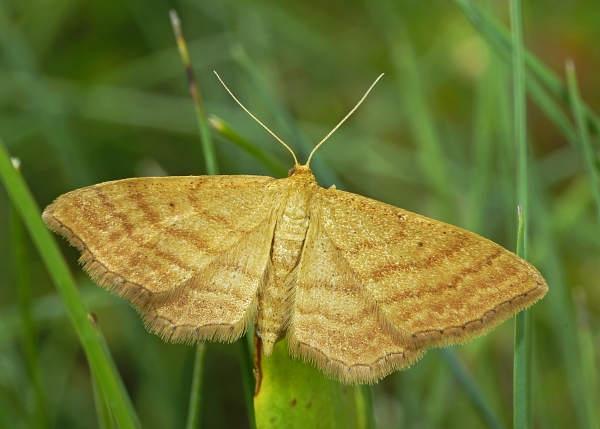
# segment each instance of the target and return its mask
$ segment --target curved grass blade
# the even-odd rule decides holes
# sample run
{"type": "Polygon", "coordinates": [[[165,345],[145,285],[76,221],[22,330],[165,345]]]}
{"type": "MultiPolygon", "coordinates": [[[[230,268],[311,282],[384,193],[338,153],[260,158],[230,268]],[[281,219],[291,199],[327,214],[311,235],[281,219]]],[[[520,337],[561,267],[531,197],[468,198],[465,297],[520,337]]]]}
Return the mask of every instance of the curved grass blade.
{"type": "Polygon", "coordinates": [[[110,400],[112,414],[120,428],[125,429],[140,427],[134,410],[110,354],[88,319],[88,313],[82,300],[78,293],[74,280],[54,238],[42,222],[41,213],[29,190],[19,174],[14,168],[4,143],[0,138],[0,177],[13,203],[17,209],[49,272],[51,277],[61,296],[65,307],[76,330],[94,375],[104,395],[110,400]]]}
{"type": "Polygon", "coordinates": [[[200,424],[202,400],[202,384],[204,368],[204,364],[206,351],[206,346],[204,342],[197,344],[195,354],[193,375],[192,378],[192,384],[189,403],[186,429],[192,429],[199,428],[200,424]]]}
{"type": "Polygon", "coordinates": [[[427,95],[427,87],[415,52],[411,44],[404,24],[394,2],[390,0],[375,2],[365,2],[376,26],[380,31],[383,38],[388,47],[389,55],[399,80],[403,82],[399,88],[400,97],[411,108],[411,114],[407,117],[414,140],[418,146],[420,166],[430,186],[440,197],[451,198],[455,190],[448,185],[452,182],[449,176],[442,145],[427,95]]]}
{"type": "Polygon", "coordinates": [[[600,226],[600,179],[597,164],[586,124],[584,106],[580,96],[575,70],[575,64],[571,61],[567,61],[566,68],[567,79],[571,103],[571,109],[576,122],[577,136],[585,163],[596,208],[596,215],[600,226]]]}
{"type": "Polygon", "coordinates": [[[235,130],[232,126],[216,116],[212,115],[209,118],[209,123],[214,130],[222,136],[238,146],[257,159],[277,177],[287,177],[287,168],[268,152],[263,149],[244,137],[235,130]]]}
{"type": "Polygon", "coordinates": [[[505,429],[504,426],[493,412],[481,390],[472,376],[460,361],[452,348],[442,348],[439,352],[450,368],[452,372],[467,394],[470,398],[475,408],[487,426],[492,429],[505,429]]]}
{"type": "Polygon", "coordinates": [[[202,101],[201,93],[196,80],[188,50],[186,41],[183,34],[179,17],[175,10],[170,10],[170,16],[181,58],[184,65],[188,82],[188,87],[193,103],[198,124],[205,161],[207,174],[212,175],[219,174],[215,152],[211,134],[207,121],[202,101]]]}
{"type": "Polygon", "coordinates": [[[42,377],[42,369],[39,362],[39,352],[36,339],[36,329],[33,317],[31,290],[31,279],[28,265],[26,233],[21,219],[13,206],[11,210],[11,238],[16,276],[16,284],[18,292],[19,308],[22,331],[23,352],[25,356],[25,363],[33,390],[34,404],[33,421],[36,427],[41,429],[50,426],[46,395],[42,377]]]}

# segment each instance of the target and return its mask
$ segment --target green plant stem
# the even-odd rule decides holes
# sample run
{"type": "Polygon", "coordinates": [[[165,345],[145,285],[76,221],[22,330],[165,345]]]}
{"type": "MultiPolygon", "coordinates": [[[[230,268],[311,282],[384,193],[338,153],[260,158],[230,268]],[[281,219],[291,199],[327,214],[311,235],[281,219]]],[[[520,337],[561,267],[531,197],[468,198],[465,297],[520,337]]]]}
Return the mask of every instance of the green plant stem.
{"type": "MultiPolygon", "coordinates": [[[[528,199],[526,119],[527,121],[523,28],[522,5],[521,0],[511,0],[511,18],[513,38],[513,74],[514,96],[514,120],[515,140],[517,147],[517,198],[519,205],[519,228],[517,250],[517,254],[526,259],[528,199]]],[[[515,337],[513,395],[513,425],[515,429],[523,429],[530,428],[532,423],[532,416],[530,400],[530,347],[530,332],[528,311],[524,310],[517,315],[515,321],[515,337]]]]}
{"type": "MultiPolygon", "coordinates": [[[[519,205],[519,223],[517,247],[517,254],[526,259],[528,199],[527,163],[526,96],[522,4],[520,0],[511,0],[511,17],[513,40],[513,56],[514,118],[515,140],[517,147],[517,198],[519,205]]],[[[525,429],[531,427],[532,419],[530,396],[530,333],[528,311],[524,310],[515,317],[515,346],[513,390],[513,424],[515,429],[525,429]]]]}
{"type": "Polygon", "coordinates": [[[253,371],[254,363],[250,350],[252,346],[252,336],[249,331],[238,342],[239,357],[242,368],[242,378],[246,407],[248,415],[248,420],[250,429],[256,429],[256,419],[254,407],[255,379],[253,371]]]}
{"type": "Polygon", "coordinates": [[[226,138],[248,153],[253,156],[274,174],[278,177],[287,177],[288,169],[273,156],[268,152],[264,150],[237,132],[232,126],[221,119],[213,115],[209,116],[209,123],[214,130],[222,136],[226,138]]]}
{"type": "Polygon", "coordinates": [[[97,416],[98,424],[99,429],[113,429],[115,428],[110,409],[110,407],[106,398],[98,384],[96,376],[92,376],[92,387],[94,399],[94,403],[97,416]]]}
{"type": "MultiPolygon", "coordinates": [[[[529,320],[529,312],[525,310],[516,315],[515,321],[515,340],[514,363],[513,386],[513,421],[515,429],[522,429],[529,428],[532,421],[531,405],[530,398],[530,374],[531,346],[529,320]]],[[[519,223],[517,249],[517,254],[522,257],[525,247],[523,214],[521,206],[519,206],[519,223]]]]}
{"type": "Polygon", "coordinates": [[[460,361],[452,348],[445,348],[438,350],[450,368],[452,372],[467,394],[479,414],[488,427],[494,429],[504,429],[503,425],[493,412],[490,406],[478,385],[471,375],[460,361]]]}
{"type": "Polygon", "coordinates": [[[188,417],[186,427],[188,429],[195,429],[200,427],[201,410],[202,400],[202,386],[204,363],[206,348],[205,343],[197,344],[194,362],[194,366],[188,412],[188,417]]]}
{"type": "Polygon", "coordinates": [[[132,428],[138,428],[139,424],[134,410],[110,355],[88,319],[88,314],[84,304],[79,295],[74,280],[54,238],[41,220],[40,211],[24,181],[12,165],[10,156],[2,140],[0,138],[0,176],[11,200],[17,209],[46,266],[55,285],[62,298],[65,307],[76,330],[93,373],[97,378],[98,383],[106,397],[109,398],[114,418],[121,429],[132,428]]]}
{"type": "Polygon", "coordinates": [[[188,87],[193,103],[195,111],[204,155],[207,174],[212,175],[220,174],[219,173],[212,136],[210,130],[202,102],[202,98],[191,62],[188,49],[187,44],[182,32],[181,23],[176,11],[172,10],[170,12],[171,20],[181,58],[184,65],[188,82],[188,87]]]}
{"type": "Polygon", "coordinates": [[[42,370],[39,363],[39,352],[37,346],[35,325],[33,319],[31,293],[31,282],[27,254],[26,233],[21,219],[13,206],[11,206],[11,237],[16,277],[15,282],[17,286],[22,329],[23,351],[28,372],[32,384],[35,403],[33,417],[35,428],[41,428],[50,427],[46,396],[42,380],[42,370]]]}
{"type": "Polygon", "coordinates": [[[373,408],[371,386],[369,385],[360,385],[355,387],[355,395],[357,414],[357,423],[358,429],[375,429],[375,422],[373,408]]]}

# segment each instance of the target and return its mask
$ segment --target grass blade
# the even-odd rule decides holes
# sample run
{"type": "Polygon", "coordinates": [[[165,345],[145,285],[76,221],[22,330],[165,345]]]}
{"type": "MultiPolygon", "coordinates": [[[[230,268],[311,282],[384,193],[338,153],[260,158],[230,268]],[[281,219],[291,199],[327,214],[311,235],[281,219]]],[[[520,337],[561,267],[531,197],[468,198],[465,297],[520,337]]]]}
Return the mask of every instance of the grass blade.
{"type": "Polygon", "coordinates": [[[0,138],[0,177],[13,203],[17,209],[47,268],[57,289],[62,297],[63,303],[76,330],[92,370],[105,395],[109,398],[113,415],[119,427],[123,429],[138,428],[139,424],[129,398],[124,388],[120,377],[116,371],[111,357],[88,319],[88,313],[77,290],[74,280],[54,238],[42,222],[40,211],[29,190],[19,174],[13,166],[4,142],[0,138]]]}
{"type": "Polygon", "coordinates": [[[361,385],[354,389],[356,403],[357,423],[357,429],[375,429],[375,421],[374,417],[371,386],[369,385],[361,385]]]}
{"type": "Polygon", "coordinates": [[[566,72],[572,111],[576,122],[577,136],[585,163],[596,208],[596,215],[600,226],[600,178],[594,153],[591,143],[585,118],[585,107],[581,99],[578,86],[575,69],[575,64],[571,61],[567,61],[566,66],[566,72]]]}
{"type": "MultiPolygon", "coordinates": [[[[485,39],[494,50],[508,63],[512,62],[511,54],[513,47],[513,42],[510,35],[502,25],[488,13],[483,10],[475,3],[469,0],[451,0],[485,39]]],[[[544,88],[532,78],[527,81],[528,89],[533,85],[537,84],[532,93],[532,98],[541,109],[547,113],[552,112],[547,116],[555,122],[558,128],[570,142],[574,141],[575,131],[572,125],[569,125],[557,102],[546,94],[544,88]],[[560,122],[556,122],[556,118],[560,118],[560,122]]],[[[532,75],[555,96],[567,103],[569,102],[568,92],[558,77],[552,72],[535,56],[524,49],[524,60],[532,75]]],[[[586,104],[582,102],[582,108],[587,118],[597,133],[600,133],[600,117],[589,108],[586,104]]]]}
{"type": "MultiPolygon", "coordinates": [[[[514,130],[517,149],[517,199],[519,206],[519,221],[517,254],[523,258],[527,257],[528,178],[527,171],[527,129],[526,92],[523,29],[522,4],[520,0],[511,0],[511,21],[513,40],[513,58],[514,116],[514,130]]],[[[515,340],[513,386],[513,424],[515,429],[525,429],[531,427],[532,421],[530,386],[531,347],[528,309],[518,313],[515,319],[515,340]]]]}
{"type": "Polygon", "coordinates": [[[33,315],[31,292],[31,281],[28,263],[26,233],[21,219],[13,206],[11,210],[11,237],[16,275],[16,286],[17,286],[22,329],[22,346],[29,377],[32,383],[34,402],[33,421],[37,428],[50,427],[46,396],[42,378],[42,371],[39,361],[39,351],[37,346],[36,331],[33,315]]]}
{"type": "Polygon", "coordinates": [[[114,423],[111,412],[109,404],[106,398],[98,384],[96,376],[92,376],[92,387],[94,399],[94,403],[98,421],[98,427],[101,429],[115,429],[114,423]]]}
{"type": "Polygon", "coordinates": [[[211,134],[210,130],[202,102],[202,98],[195,76],[188,51],[187,44],[182,32],[181,23],[176,10],[170,10],[170,16],[180,54],[184,65],[188,82],[188,87],[193,103],[195,111],[204,155],[207,174],[212,175],[219,174],[218,166],[211,134]]]}
{"type": "Polygon", "coordinates": [[[286,177],[289,170],[272,155],[237,132],[232,126],[216,116],[212,115],[209,119],[209,122],[212,128],[218,133],[257,159],[277,177],[286,177]]]}
{"type": "Polygon", "coordinates": [[[453,349],[449,348],[444,348],[439,350],[440,353],[452,371],[452,372],[471,400],[475,408],[488,427],[494,429],[504,429],[504,425],[500,421],[495,415],[485,398],[481,390],[472,376],[465,368],[456,355],[453,349]]]}
{"type": "MultiPolygon", "coordinates": [[[[531,346],[528,310],[524,310],[515,316],[515,341],[514,362],[513,385],[513,423],[515,429],[523,429],[531,427],[532,418],[531,407],[530,384],[530,374],[531,346]]],[[[517,249],[517,254],[522,257],[525,251],[524,226],[524,219],[522,207],[520,205],[518,209],[519,217],[519,223],[517,249]]]]}
{"type": "Polygon", "coordinates": [[[206,347],[205,343],[199,343],[196,348],[190,398],[189,402],[188,415],[186,427],[188,429],[195,429],[200,427],[202,398],[202,385],[204,364],[204,360],[206,351],[206,347]]]}
{"type": "Polygon", "coordinates": [[[253,372],[254,364],[250,350],[252,347],[252,340],[253,336],[248,331],[245,336],[238,340],[239,360],[240,358],[242,369],[242,377],[244,393],[244,397],[246,405],[246,409],[248,414],[248,421],[250,429],[256,429],[256,420],[254,406],[255,382],[255,377],[253,372]]]}
{"type": "Polygon", "coordinates": [[[439,195],[447,198],[451,196],[453,191],[449,184],[453,182],[449,178],[441,142],[429,104],[426,87],[423,77],[423,73],[413,48],[409,42],[405,27],[399,13],[396,9],[394,2],[387,0],[379,2],[366,2],[368,9],[372,16],[372,20],[380,30],[390,53],[390,59],[396,71],[396,78],[404,83],[399,87],[400,98],[411,108],[411,114],[408,118],[414,139],[419,148],[419,160],[421,168],[431,187],[439,195]]]}

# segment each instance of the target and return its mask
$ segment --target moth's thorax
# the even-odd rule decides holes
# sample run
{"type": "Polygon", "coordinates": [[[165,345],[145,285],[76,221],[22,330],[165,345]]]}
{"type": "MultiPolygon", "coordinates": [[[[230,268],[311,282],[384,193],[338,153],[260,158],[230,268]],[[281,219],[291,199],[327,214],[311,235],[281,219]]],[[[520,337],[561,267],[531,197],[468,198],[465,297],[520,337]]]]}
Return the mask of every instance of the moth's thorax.
{"type": "Polygon", "coordinates": [[[257,321],[258,329],[262,339],[264,354],[270,354],[274,343],[285,335],[290,319],[293,303],[293,293],[297,281],[293,276],[298,275],[294,271],[299,263],[309,224],[309,215],[312,193],[312,187],[316,185],[310,169],[296,171],[288,178],[289,190],[287,198],[279,214],[275,228],[271,253],[272,272],[270,277],[260,290],[259,308],[257,321]]]}

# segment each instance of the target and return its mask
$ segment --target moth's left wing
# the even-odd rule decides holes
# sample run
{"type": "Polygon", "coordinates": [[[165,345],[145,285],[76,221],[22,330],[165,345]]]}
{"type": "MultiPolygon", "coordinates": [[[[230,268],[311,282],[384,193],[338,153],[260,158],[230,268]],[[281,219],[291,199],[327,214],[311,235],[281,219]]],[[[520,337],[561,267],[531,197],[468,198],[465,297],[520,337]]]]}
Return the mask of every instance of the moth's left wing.
{"type": "Polygon", "coordinates": [[[281,200],[278,181],[268,177],[248,176],[190,176],[128,179],[100,184],[77,190],[61,196],[44,211],[43,219],[50,228],[64,236],[81,251],[84,267],[96,282],[130,301],[143,315],[148,328],[168,339],[184,341],[203,339],[232,340],[239,337],[251,320],[256,303],[256,293],[262,281],[268,260],[275,219],[273,214],[281,200]]]}

